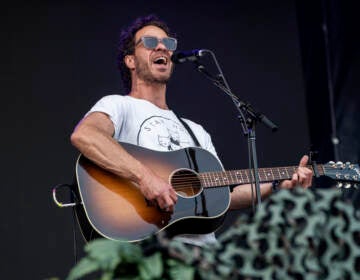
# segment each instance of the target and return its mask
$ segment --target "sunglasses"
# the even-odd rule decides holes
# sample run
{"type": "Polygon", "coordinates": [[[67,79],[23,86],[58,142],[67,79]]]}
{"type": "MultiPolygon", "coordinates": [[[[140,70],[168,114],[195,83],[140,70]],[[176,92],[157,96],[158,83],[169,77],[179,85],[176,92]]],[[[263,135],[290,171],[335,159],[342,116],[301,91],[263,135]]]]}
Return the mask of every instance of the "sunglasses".
{"type": "Polygon", "coordinates": [[[171,37],[167,37],[160,39],[156,37],[152,36],[143,36],[136,42],[136,46],[142,42],[145,48],[152,50],[155,49],[160,42],[165,46],[167,50],[171,51],[175,51],[177,47],[177,39],[171,37]]]}

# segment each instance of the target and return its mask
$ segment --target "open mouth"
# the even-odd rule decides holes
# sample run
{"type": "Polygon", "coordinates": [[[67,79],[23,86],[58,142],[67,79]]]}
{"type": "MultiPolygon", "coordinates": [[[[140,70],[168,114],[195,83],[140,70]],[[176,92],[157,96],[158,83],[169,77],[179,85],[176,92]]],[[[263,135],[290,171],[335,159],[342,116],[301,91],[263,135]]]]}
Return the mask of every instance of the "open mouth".
{"type": "Polygon", "coordinates": [[[153,61],[154,64],[163,65],[167,65],[168,61],[168,58],[164,56],[160,56],[160,57],[155,58],[153,61]]]}

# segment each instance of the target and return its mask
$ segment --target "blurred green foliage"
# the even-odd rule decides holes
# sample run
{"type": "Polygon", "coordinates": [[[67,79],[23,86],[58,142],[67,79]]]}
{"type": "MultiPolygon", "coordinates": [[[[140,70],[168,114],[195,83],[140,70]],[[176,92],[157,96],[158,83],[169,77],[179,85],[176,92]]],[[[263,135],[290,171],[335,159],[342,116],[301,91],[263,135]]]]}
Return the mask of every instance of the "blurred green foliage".
{"type": "Polygon", "coordinates": [[[318,189],[306,190],[296,188],[292,190],[283,190],[269,197],[254,214],[243,213],[234,224],[218,238],[219,244],[201,248],[181,243],[175,240],[170,240],[160,234],[137,244],[99,239],[88,243],[85,248],[86,255],[70,272],[68,280],[80,279],[84,276],[96,272],[100,279],[137,279],[141,280],[170,279],[341,279],[360,279],[360,214],[349,201],[344,200],[341,191],[337,189],[318,189]]]}

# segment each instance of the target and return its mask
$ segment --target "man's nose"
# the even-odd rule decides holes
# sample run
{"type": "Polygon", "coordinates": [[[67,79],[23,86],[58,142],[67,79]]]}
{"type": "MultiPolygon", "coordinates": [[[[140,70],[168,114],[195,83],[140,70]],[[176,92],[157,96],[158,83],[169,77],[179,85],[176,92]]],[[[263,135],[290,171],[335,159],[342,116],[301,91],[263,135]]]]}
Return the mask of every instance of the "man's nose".
{"type": "Polygon", "coordinates": [[[166,51],[167,49],[165,45],[164,45],[162,41],[159,40],[157,45],[155,49],[156,50],[161,50],[166,51]]]}

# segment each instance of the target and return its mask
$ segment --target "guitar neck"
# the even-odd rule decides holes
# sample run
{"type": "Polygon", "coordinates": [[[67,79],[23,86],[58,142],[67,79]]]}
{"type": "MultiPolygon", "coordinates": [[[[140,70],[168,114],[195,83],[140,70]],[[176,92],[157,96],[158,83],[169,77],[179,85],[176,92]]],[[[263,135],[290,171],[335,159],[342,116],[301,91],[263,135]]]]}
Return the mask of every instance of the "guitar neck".
{"type": "MultiPolygon", "coordinates": [[[[215,187],[227,185],[246,184],[250,183],[255,181],[252,170],[248,169],[244,169],[240,170],[222,171],[212,172],[208,172],[200,173],[199,176],[203,187],[215,187]]],[[[260,183],[269,182],[276,180],[283,180],[292,178],[292,176],[297,170],[298,166],[289,166],[285,167],[259,168],[258,170],[260,183]]],[[[324,175],[323,165],[317,165],[317,174],[324,175]]],[[[310,169],[314,171],[312,166],[306,166],[310,169]]]]}

